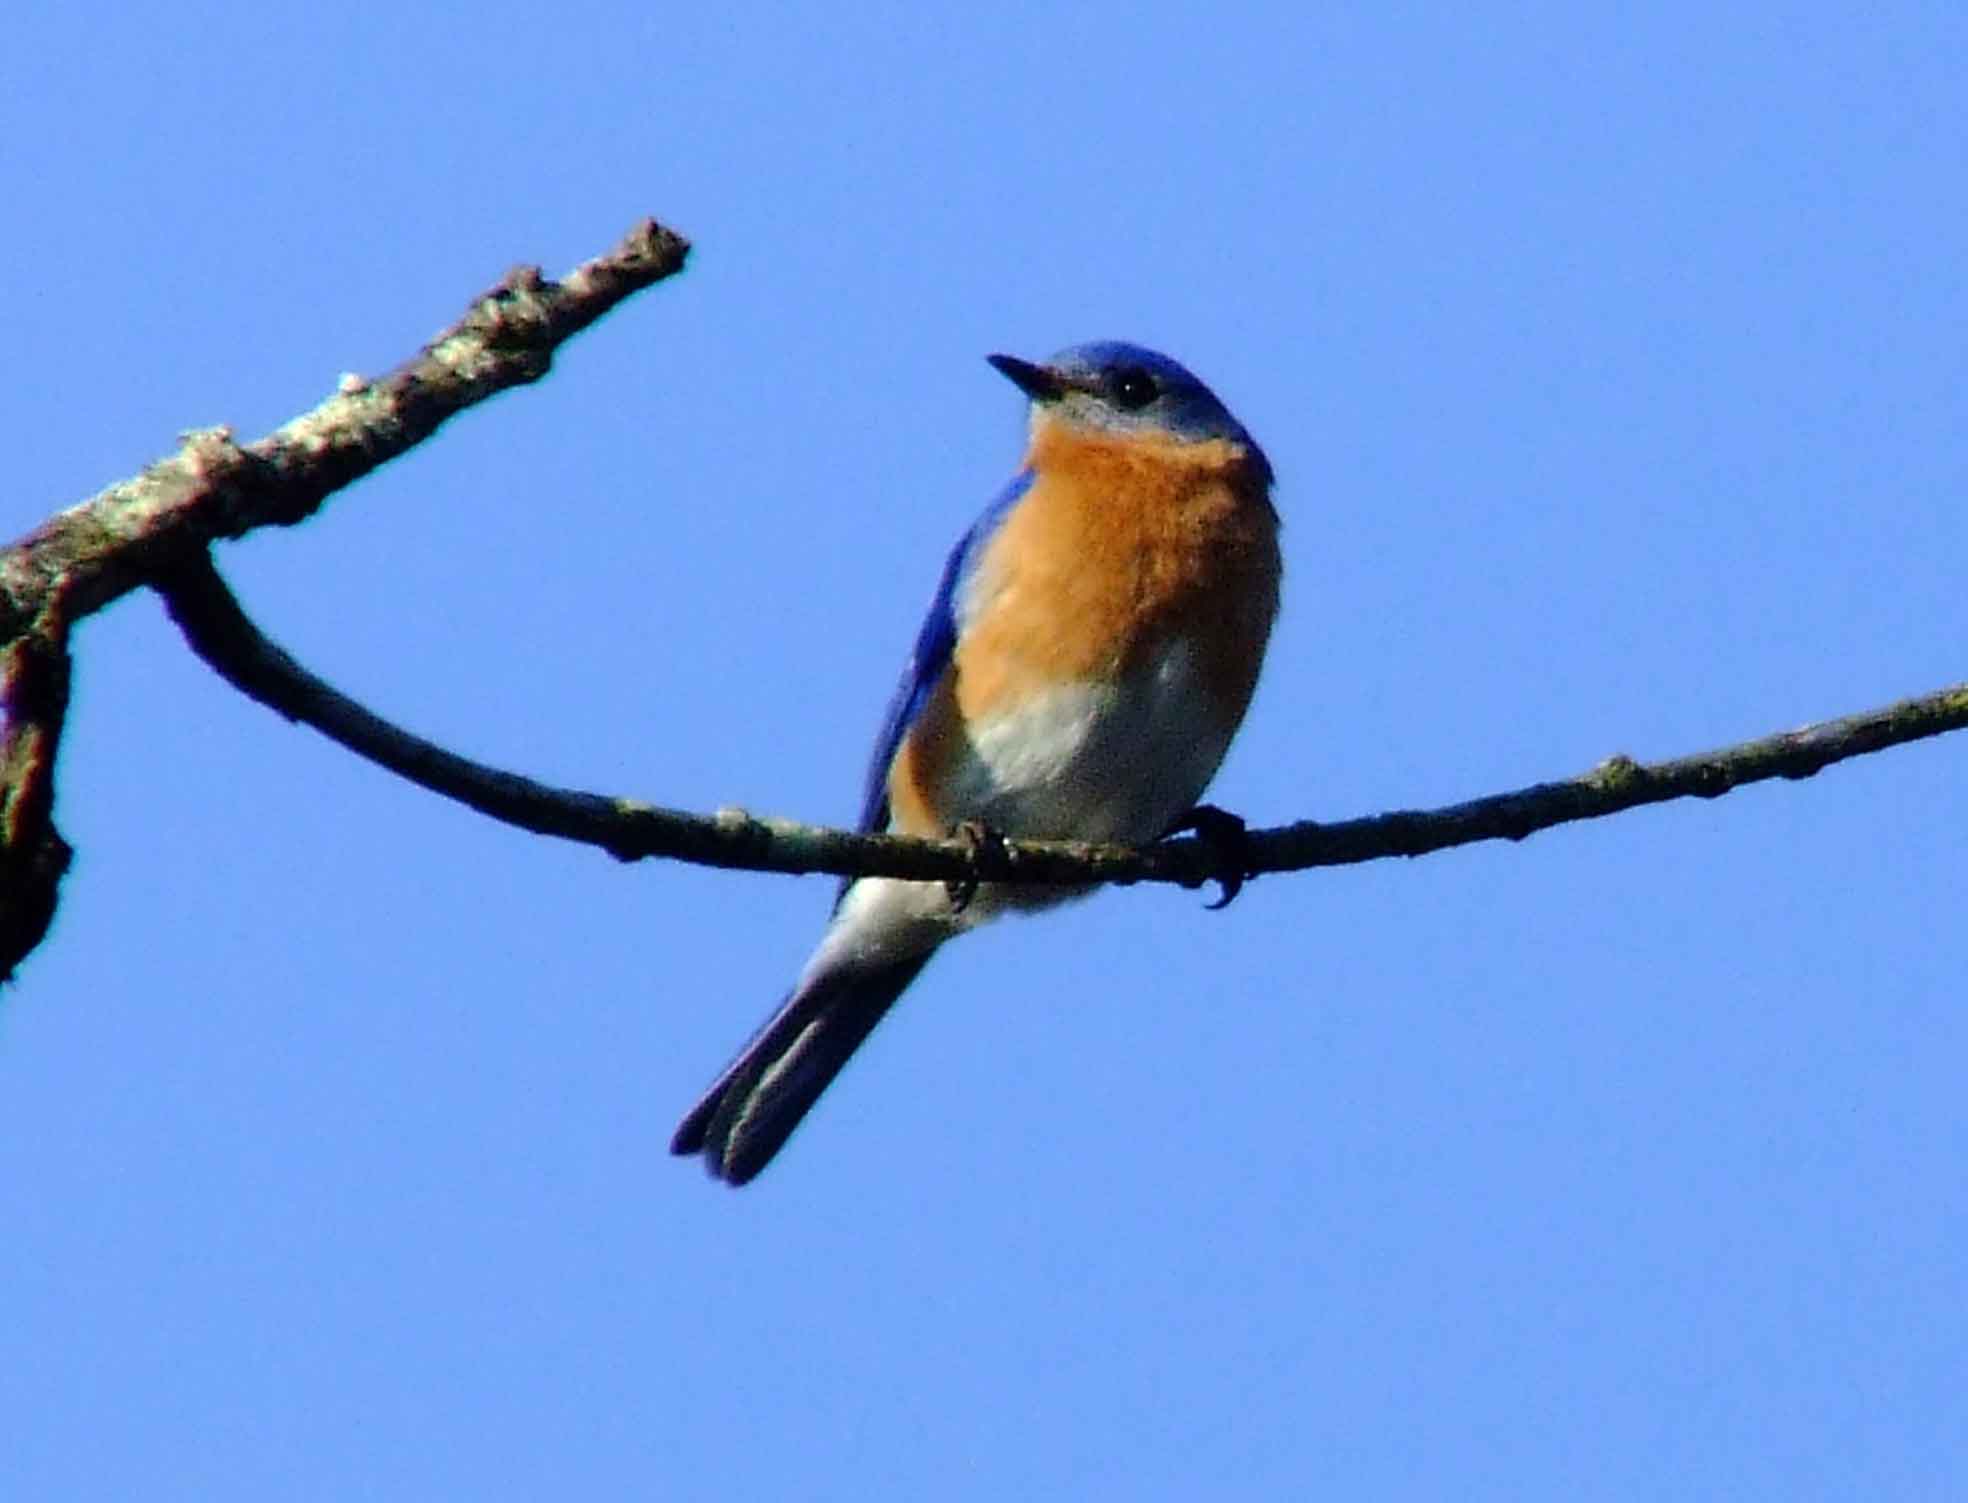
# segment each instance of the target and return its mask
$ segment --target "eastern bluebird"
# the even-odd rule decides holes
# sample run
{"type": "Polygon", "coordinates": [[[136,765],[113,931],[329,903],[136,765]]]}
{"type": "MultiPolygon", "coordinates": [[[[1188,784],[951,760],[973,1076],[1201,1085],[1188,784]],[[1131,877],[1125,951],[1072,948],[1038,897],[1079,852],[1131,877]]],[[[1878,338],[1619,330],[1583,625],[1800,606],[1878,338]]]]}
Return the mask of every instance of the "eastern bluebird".
{"type": "MultiPolygon", "coordinates": [[[[1192,373],[1168,357],[1123,342],[1070,347],[1042,366],[999,354],[989,362],[1031,398],[1030,439],[1022,470],[953,548],[876,743],[859,829],[941,838],[965,821],[1014,837],[1147,844],[1180,828],[1220,764],[1249,704],[1278,605],[1281,567],[1269,461],[1242,426],[1192,373]]],[[[679,1125],[671,1151],[705,1156],[711,1174],[737,1186],[758,1174],[941,944],[1006,910],[1040,910],[1091,889],[985,883],[964,901],[942,883],[863,877],[842,882],[829,926],[787,999],[679,1125]]]]}

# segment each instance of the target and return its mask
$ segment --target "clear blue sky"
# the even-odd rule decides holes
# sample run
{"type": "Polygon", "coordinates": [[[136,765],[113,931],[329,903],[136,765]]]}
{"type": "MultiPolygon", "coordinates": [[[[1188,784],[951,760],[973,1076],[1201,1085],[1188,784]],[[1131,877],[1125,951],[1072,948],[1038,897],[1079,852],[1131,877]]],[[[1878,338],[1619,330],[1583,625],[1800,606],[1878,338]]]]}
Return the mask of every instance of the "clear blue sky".
{"type": "MultiPolygon", "coordinates": [[[[734,1194],[664,1154],[673,1121],[777,997],[820,928],[830,883],[612,861],[501,828],[399,783],[226,690],[184,651],[154,600],[134,597],[84,626],[59,814],[79,852],[56,931],[0,1006],[0,1489],[10,1498],[752,1498],[1943,1499],[1968,1487],[1968,739],[1940,740],[1790,783],[1419,861],[1263,880],[1221,916],[1177,890],[1127,892],[972,938],[942,957],[766,1178],[734,1194]]],[[[669,803],[848,820],[874,725],[946,547],[1017,461],[1021,402],[981,357],[1128,336],[1196,367],[1271,451],[1287,526],[1287,600],[1268,675],[1214,795],[1263,824],[1445,802],[1580,771],[1612,753],[1674,756],[1968,677],[1968,10],[1934,5],[1055,6],[545,7],[30,5],[0,53],[10,536],[217,422],[251,436],[407,353],[516,261],[561,271],[653,213],[695,239],[691,270],[582,336],[543,387],[499,399],[295,529],[224,549],[220,562],[267,630],[352,694],[459,750],[545,778],[669,803]]]]}

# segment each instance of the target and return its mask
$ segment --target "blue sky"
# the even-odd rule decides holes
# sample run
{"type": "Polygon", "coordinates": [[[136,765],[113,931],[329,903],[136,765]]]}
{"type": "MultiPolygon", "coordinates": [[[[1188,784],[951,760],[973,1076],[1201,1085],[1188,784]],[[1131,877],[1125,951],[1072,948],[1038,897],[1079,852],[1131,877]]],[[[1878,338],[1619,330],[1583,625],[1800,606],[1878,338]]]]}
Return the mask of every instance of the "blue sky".
{"type": "MultiPolygon", "coordinates": [[[[0,1010],[0,1467],[9,1497],[1071,1496],[1595,1499],[1957,1497],[1968,1468],[1968,944],[1960,903],[1968,741],[1944,739],[1788,783],[1417,861],[1262,880],[1220,916],[1178,890],[1131,891],[976,936],[942,957],[764,1179],[733,1194],[663,1152],[674,1120],[772,1004],[820,928],[830,883],[615,862],[496,826],[395,781],[222,687],[139,597],[83,627],[59,817],[79,852],[56,930],[0,1010]]],[[[1018,460],[1020,399],[981,359],[1121,336],[1169,350],[1208,379],[1272,455],[1286,524],[1286,607],[1254,711],[1213,795],[1261,824],[1445,802],[1580,771],[1610,754],[1674,756],[1937,687],[1966,676],[1968,14],[1957,5],[1181,7],[645,7],[598,2],[562,17],[538,7],[28,6],[0,56],[0,161],[8,186],[10,536],[216,422],[249,436],[407,354],[515,261],[561,271],[653,213],[696,241],[691,269],[582,336],[545,384],[481,408],[302,527],[225,548],[219,562],[266,630],[338,685],[427,736],[537,777],[674,804],[850,820],[868,742],[945,550],[1018,460]]]]}

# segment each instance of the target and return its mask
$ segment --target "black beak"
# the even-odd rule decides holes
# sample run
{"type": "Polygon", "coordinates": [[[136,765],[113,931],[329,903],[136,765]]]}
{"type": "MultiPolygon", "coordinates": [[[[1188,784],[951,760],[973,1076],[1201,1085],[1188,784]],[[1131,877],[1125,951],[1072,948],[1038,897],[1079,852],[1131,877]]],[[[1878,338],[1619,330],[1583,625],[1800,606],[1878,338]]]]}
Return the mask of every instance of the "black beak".
{"type": "Polygon", "coordinates": [[[1064,394],[1066,388],[1058,375],[1048,368],[1004,354],[994,354],[987,357],[988,362],[1035,401],[1043,402],[1056,400],[1064,394]]]}

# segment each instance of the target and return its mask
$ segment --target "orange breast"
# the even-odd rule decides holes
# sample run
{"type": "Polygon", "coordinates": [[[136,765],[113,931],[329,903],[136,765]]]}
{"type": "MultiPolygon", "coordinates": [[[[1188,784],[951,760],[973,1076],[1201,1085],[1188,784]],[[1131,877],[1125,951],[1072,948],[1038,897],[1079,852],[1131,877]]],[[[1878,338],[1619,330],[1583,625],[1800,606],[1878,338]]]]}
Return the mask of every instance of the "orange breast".
{"type": "Polygon", "coordinates": [[[1278,603],[1280,566],[1276,513],[1242,450],[1227,442],[1188,443],[1107,435],[1040,421],[1028,460],[1038,478],[986,548],[969,591],[955,658],[904,745],[890,782],[897,827],[929,833],[950,823],[935,794],[969,746],[968,730],[1033,694],[1070,683],[1126,683],[1180,640],[1194,657],[1214,730],[1227,739],[1248,707],[1278,603]]]}
{"type": "Polygon", "coordinates": [[[1235,727],[1248,705],[1277,606],[1280,568],[1276,514],[1237,446],[1221,441],[1194,443],[1110,436],[1048,422],[1036,431],[1029,461],[1039,477],[981,559],[973,596],[982,604],[959,644],[957,702],[966,719],[991,713],[993,705],[1030,688],[1075,681],[1124,679],[1171,640],[1182,637],[1196,651],[1226,726],[1235,727]]]}

